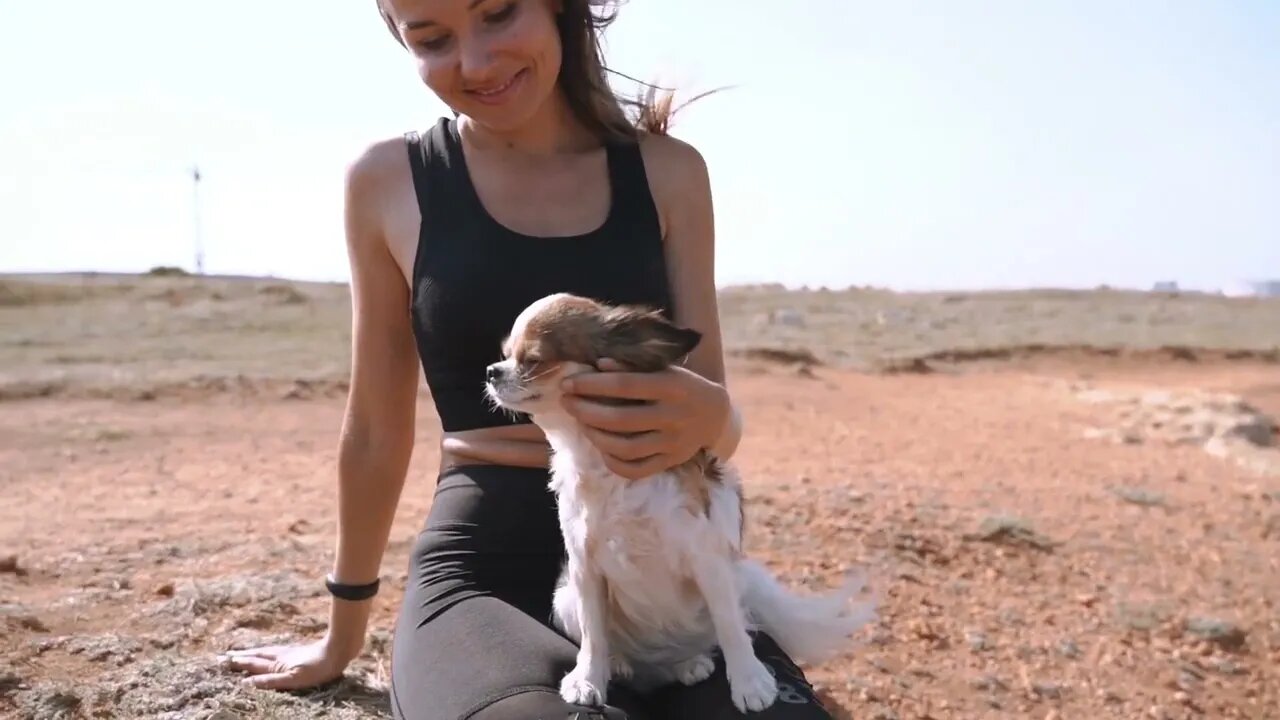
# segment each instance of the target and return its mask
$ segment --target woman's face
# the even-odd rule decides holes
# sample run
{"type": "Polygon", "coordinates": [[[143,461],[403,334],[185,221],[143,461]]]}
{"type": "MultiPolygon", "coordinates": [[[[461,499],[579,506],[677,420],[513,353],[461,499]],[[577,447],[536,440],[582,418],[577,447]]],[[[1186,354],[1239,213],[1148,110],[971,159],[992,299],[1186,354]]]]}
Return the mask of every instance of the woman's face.
{"type": "Polygon", "coordinates": [[[495,130],[512,129],[527,121],[544,103],[556,85],[561,63],[561,42],[555,22],[560,0],[384,0],[384,6],[390,13],[407,47],[416,60],[421,78],[451,109],[495,130]]]}

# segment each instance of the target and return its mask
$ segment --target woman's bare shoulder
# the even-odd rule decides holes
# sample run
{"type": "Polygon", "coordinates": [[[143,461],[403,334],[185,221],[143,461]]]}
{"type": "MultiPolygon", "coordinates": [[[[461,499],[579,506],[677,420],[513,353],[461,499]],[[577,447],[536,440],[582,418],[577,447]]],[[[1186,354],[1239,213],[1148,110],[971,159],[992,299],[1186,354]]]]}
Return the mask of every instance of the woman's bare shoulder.
{"type": "Polygon", "coordinates": [[[707,165],[702,153],[692,144],[684,140],[668,135],[644,134],[640,141],[641,152],[651,184],[659,185],[664,188],[674,185],[681,189],[699,185],[707,175],[707,165]]]}
{"type": "Polygon", "coordinates": [[[369,250],[388,251],[405,273],[411,260],[418,222],[408,150],[404,136],[376,140],[363,147],[347,164],[344,181],[344,200],[349,242],[369,245],[369,250]]]}
{"type": "Polygon", "coordinates": [[[701,152],[689,142],[671,136],[650,134],[642,136],[640,147],[651,192],[660,217],[664,236],[670,237],[672,229],[686,223],[688,218],[703,216],[711,210],[711,192],[707,164],[701,152]]]}
{"type": "Polygon", "coordinates": [[[405,138],[401,136],[373,140],[358,150],[346,165],[345,180],[349,198],[366,199],[380,197],[389,189],[402,182],[410,174],[409,159],[405,138]]]}

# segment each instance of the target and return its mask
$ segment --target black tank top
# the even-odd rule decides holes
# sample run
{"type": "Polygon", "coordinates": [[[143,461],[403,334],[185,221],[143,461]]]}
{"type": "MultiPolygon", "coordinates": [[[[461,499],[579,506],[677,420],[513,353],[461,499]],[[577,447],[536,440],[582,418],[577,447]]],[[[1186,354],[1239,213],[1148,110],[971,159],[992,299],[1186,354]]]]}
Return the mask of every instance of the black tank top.
{"type": "Polygon", "coordinates": [[[525,236],[501,224],[484,209],[467,170],[456,120],[442,117],[426,134],[406,133],[416,195],[422,218],[412,275],[411,323],[426,381],[445,432],[530,422],[526,416],[515,418],[491,406],[484,394],[485,366],[501,359],[501,345],[518,313],[538,298],[557,292],[569,292],[613,303],[640,304],[659,309],[672,318],[672,304],[659,221],[638,144],[606,144],[611,201],[607,218],[599,228],[581,235],[554,237],[525,236]]]}

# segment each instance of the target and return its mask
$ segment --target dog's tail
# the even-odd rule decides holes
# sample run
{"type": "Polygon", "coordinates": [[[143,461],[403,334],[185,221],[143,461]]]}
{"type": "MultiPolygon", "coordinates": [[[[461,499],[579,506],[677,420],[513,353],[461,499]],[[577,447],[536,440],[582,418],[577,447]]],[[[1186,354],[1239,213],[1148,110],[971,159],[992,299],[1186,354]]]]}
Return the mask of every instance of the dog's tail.
{"type": "Polygon", "coordinates": [[[738,571],[743,590],[743,602],[754,624],[768,635],[796,662],[810,664],[819,663],[851,647],[853,634],[877,619],[875,599],[855,599],[865,588],[865,577],[852,574],[841,588],[822,594],[802,595],[784,586],[763,564],[750,558],[739,561],[738,571]]]}

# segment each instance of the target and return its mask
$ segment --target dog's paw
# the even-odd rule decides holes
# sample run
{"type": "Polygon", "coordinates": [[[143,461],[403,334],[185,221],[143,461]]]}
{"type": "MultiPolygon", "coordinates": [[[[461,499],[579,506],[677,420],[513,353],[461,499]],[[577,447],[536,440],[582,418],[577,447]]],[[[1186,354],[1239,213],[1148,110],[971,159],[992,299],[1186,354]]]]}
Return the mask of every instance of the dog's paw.
{"type": "Polygon", "coordinates": [[[563,677],[560,687],[560,694],[563,700],[572,705],[578,705],[590,707],[599,707],[605,704],[607,680],[591,678],[584,668],[578,666],[563,677]]]}
{"type": "Polygon", "coordinates": [[[711,676],[715,668],[715,663],[711,656],[706,654],[701,654],[678,663],[675,667],[675,673],[677,678],[682,684],[690,686],[700,683],[711,676]]]}
{"type": "Polygon", "coordinates": [[[757,659],[753,658],[745,666],[728,675],[732,701],[741,713],[758,712],[767,708],[776,700],[778,689],[775,678],[766,666],[757,659]]]}
{"type": "Polygon", "coordinates": [[[622,656],[615,655],[610,657],[610,671],[613,678],[624,680],[628,680],[634,677],[634,670],[629,660],[622,656]]]}

